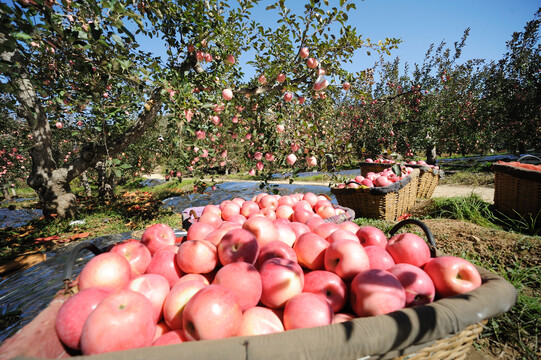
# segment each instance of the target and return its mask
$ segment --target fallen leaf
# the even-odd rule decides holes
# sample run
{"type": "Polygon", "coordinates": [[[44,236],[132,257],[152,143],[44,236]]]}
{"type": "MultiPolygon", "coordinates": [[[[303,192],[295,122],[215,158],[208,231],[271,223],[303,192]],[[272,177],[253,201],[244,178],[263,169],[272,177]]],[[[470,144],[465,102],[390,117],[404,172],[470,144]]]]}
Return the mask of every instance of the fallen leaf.
{"type": "Polygon", "coordinates": [[[45,242],[55,240],[57,240],[61,237],[57,235],[53,235],[53,236],[38,238],[34,239],[34,243],[36,244],[41,242],[45,242]]]}
{"type": "Polygon", "coordinates": [[[71,238],[69,239],[74,240],[88,237],[90,234],[89,232],[85,232],[81,233],[75,234],[69,237],[71,238]]]}

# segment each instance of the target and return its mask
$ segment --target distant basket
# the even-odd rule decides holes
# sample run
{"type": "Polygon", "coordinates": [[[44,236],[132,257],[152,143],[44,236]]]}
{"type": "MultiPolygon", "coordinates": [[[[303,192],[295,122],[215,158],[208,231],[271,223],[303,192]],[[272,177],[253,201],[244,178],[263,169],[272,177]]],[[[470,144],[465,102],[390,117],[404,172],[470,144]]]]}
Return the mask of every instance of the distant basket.
{"type": "Polygon", "coordinates": [[[406,166],[414,168],[418,168],[420,171],[417,194],[417,198],[428,199],[432,197],[433,193],[439,182],[440,178],[444,178],[444,171],[439,169],[434,169],[430,167],[425,165],[407,164],[406,166]]]}
{"type": "Polygon", "coordinates": [[[513,217],[519,215],[523,217],[536,216],[541,212],[541,165],[523,164],[519,162],[506,163],[501,161],[496,164],[492,164],[495,176],[495,183],[494,204],[496,209],[508,216],[513,217]]]}
{"type": "Polygon", "coordinates": [[[388,163],[368,162],[364,162],[359,165],[360,167],[360,171],[362,176],[366,177],[366,175],[370,172],[378,173],[379,172],[383,171],[384,169],[392,167],[395,163],[388,163]]]}
{"type": "Polygon", "coordinates": [[[387,220],[391,221],[396,220],[402,215],[410,210],[415,203],[417,192],[419,173],[421,171],[415,168],[413,172],[403,179],[390,185],[382,187],[364,188],[331,188],[331,193],[334,194],[337,200],[340,205],[354,210],[357,217],[361,217],[387,220]]]}

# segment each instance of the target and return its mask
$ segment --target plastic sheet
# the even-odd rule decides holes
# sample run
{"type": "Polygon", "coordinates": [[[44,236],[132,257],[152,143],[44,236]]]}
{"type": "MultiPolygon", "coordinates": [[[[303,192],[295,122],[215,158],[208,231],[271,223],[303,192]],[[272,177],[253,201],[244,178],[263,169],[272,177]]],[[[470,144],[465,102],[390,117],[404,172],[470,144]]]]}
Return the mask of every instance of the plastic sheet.
{"type": "Polygon", "coordinates": [[[17,227],[22,226],[34,219],[42,216],[42,211],[38,209],[38,210],[23,209],[17,210],[11,210],[4,208],[0,210],[0,228],[11,227],[17,227]]]}

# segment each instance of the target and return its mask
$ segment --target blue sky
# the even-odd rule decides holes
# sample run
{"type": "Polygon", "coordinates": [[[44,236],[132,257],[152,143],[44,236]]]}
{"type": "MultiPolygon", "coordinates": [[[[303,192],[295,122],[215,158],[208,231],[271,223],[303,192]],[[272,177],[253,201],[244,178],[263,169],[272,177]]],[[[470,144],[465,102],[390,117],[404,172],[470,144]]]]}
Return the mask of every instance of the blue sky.
{"type": "MultiPolygon", "coordinates": [[[[357,29],[357,33],[376,42],[387,37],[401,38],[403,42],[385,59],[392,60],[398,55],[403,63],[408,62],[411,68],[414,63],[422,63],[425,54],[431,44],[439,45],[444,40],[451,48],[455,41],[460,41],[465,29],[470,27],[470,33],[461,57],[462,61],[477,58],[496,61],[502,58],[506,50],[506,42],[510,39],[513,32],[522,31],[527,22],[533,20],[535,12],[541,5],[541,0],[367,0],[363,1],[355,0],[357,9],[350,12],[349,23],[357,29]]],[[[346,64],[344,68],[352,73],[372,66],[380,55],[367,56],[365,51],[358,51],[352,64],[346,64]]],[[[267,26],[274,26],[277,18],[263,9],[275,1],[263,0],[261,9],[253,12],[254,19],[267,26]]],[[[302,11],[305,0],[286,0],[286,4],[294,10],[302,11]]],[[[143,43],[143,49],[151,45],[155,53],[159,54],[155,40],[148,44],[143,43]]],[[[247,76],[256,75],[250,68],[242,66],[247,76]]],[[[247,61],[250,54],[240,59],[240,63],[247,61]]],[[[338,0],[329,0],[333,2],[338,3],[338,0]]]]}

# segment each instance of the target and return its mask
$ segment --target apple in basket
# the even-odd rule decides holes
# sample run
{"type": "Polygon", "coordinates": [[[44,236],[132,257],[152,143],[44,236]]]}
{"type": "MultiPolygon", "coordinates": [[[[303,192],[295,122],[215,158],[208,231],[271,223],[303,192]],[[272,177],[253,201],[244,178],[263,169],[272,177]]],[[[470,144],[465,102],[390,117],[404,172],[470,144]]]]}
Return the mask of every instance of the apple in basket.
{"type": "Polygon", "coordinates": [[[401,283],[394,275],[387,271],[379,269],[370,269],[358,273],[352,281],[350,287],[350,303],[352,308],[357,315],[361,317],[380,315],[389,313],[404,308],[406,303],[406,296],[405,291],[401,283]]]}
{"type": "Polygon", "coordinates": [[[396,263],[408,263],[420,267],[430,260],[430,249],[425,241],[418,235],[411,233],[402,233],[395,235],[388,240],[386,247],[387,252],[391,255],[396,263]]]}
{"type": "Polygon", "coordinates": [[[436,293],[441,297],[446,297],[465,293],[476,289],[481,286],[482,280],[477,268],[470,262],[462,258],[451,256],[444,256],[431,259],[427,262],[423,268],[433,281],[436,289],[436,293]]]}

